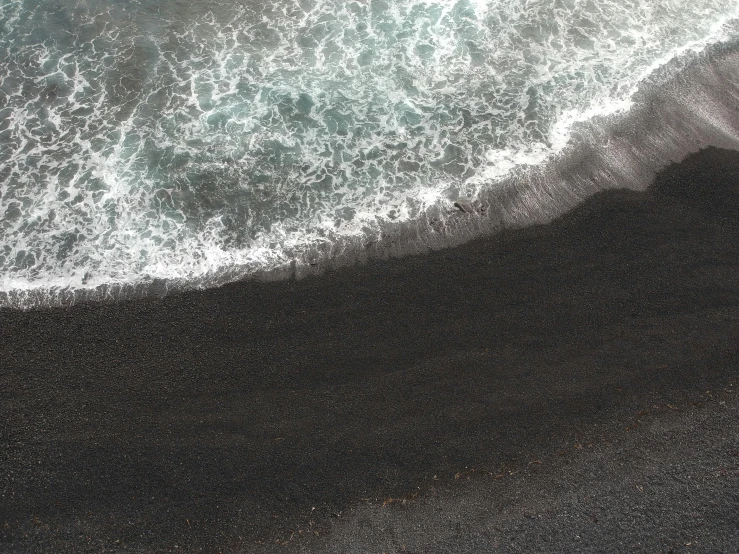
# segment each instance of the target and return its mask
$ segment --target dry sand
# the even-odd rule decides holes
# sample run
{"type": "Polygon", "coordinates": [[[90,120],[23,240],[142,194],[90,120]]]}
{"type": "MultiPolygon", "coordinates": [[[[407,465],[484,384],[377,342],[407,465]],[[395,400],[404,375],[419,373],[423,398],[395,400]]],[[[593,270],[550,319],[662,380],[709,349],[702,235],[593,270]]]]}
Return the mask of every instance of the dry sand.
{"type": "Polygon", "coordinates": [[[370,263],[299,281],[241,283],[168,297],[31,312],[0,311],[0,552],[739,552],[739,154],[710,148],[664,171],[648,193],[613,191],[597,195],[552,224],[506,233],[433,254],[370,263]]]}

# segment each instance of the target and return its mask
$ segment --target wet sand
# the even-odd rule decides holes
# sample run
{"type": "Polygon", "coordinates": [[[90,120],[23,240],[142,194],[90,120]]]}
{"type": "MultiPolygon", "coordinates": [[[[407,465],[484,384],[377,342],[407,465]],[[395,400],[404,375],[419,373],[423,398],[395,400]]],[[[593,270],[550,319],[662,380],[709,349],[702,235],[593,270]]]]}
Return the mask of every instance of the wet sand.
{"type": "Polygon", "coordinates": [[[429,255],[379,261],[297,281],[237,283],[212,290],[112,304],[29,312],[0,311],[0,552],[739,552],[739,153],[710,148],[664,170],[648,192],[612,191],[598,194],[552,224],[509,232],[429,255]]]}

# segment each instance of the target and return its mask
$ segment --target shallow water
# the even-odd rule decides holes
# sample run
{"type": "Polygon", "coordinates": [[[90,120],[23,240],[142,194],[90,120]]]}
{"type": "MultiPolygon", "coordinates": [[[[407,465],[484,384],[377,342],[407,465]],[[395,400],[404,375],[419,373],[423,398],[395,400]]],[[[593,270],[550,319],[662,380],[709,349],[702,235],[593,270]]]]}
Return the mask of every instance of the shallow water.
{"type": "Polygon", "coordinates": [[[0,292],[93,289],[101,285],[147,283],[156,280],[189,280],[207,286],[209,277],[237,268],[236,276],[286,265],[312,248],[356,236],[372,242],[385,223],[415,220],[431,209],[448,206],[457,195],[475,196],[495,188],[510,173],[545,163],[577,139],[572,130],[579,122],[628,110],[640,84],[667,62],[717,43],[739,38],[739,9],[733,0],[586,1],[442,0],[220,2],[0,0],[0,292]]]}

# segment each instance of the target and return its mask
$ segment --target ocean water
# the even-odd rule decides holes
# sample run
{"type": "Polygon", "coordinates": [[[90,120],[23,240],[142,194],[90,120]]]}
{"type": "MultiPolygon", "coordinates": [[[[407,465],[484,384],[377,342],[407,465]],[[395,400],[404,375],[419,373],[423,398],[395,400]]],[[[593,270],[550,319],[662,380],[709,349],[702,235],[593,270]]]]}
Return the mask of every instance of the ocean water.
{"type": "MultiPolygon", "coordinates": [[[[488,198],[506,182],[552,162],[584,140],[577,126],[629,113],[641,88],[672,66],[675,73],[710,47],[739,40],[739,6],[735,0],[575,0],[189,0],[0,0],[0,304],[20,307],[61,302],[79,292],[174,283],[179,287],[209,286],[267,270],[311,265],[317,257],[341,256],[344,248],[375,244],[395,225],[423,222],[417,237],[432,235],[457,216],[452,204],[457,197],[488,198]]],[[[546,210],[545,202],[558,203],[557,189],[531,209],[546,210]]],[[[483,210],[468,217],[492,217],[483,210]]]]}

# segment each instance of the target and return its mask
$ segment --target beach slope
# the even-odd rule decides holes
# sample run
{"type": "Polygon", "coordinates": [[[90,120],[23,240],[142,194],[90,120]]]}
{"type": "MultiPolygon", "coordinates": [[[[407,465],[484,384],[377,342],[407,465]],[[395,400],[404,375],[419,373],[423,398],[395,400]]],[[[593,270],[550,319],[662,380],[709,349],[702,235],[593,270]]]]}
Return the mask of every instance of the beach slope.
{"type": "Polygon", "coordinates": [[[709,148],[665,169],[647,192],[613,190],[597,194],[551,224],[507,232],[444,251],[369,263],[299,280],[234,283],[220,288],[158,298],[39,311],[0,310],[0,551],[7,552],[627,552],[734,552],[738,551],[739,457],[739,153],[709,148]]]}

